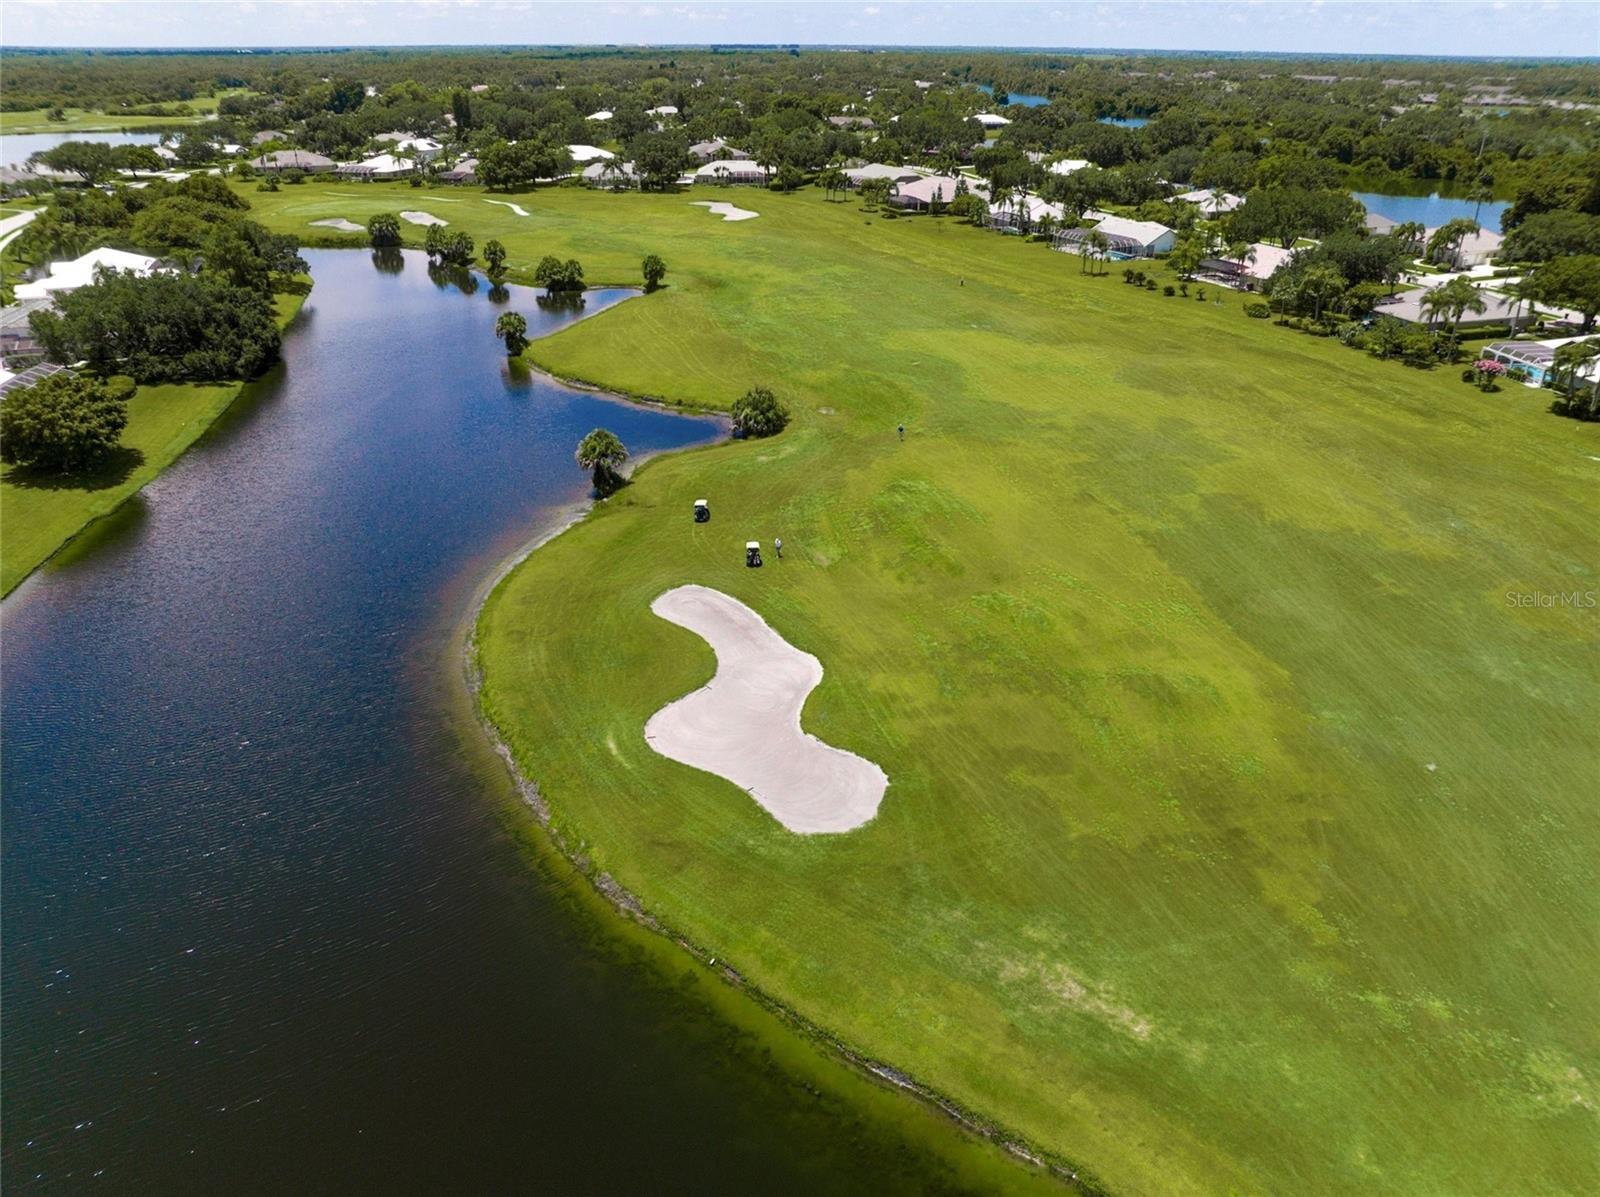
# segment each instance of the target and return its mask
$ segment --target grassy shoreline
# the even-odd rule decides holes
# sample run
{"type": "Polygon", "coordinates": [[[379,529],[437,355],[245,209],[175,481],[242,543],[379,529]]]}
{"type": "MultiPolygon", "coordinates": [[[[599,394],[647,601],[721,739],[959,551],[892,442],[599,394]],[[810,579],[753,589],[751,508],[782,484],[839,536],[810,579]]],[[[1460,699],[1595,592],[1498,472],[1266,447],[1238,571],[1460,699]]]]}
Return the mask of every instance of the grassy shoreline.
{"type": "MultiPolygon", "coordinates": [[[[3,551],[0,555],[0,597],[6,595],[100,520],[113,514],[186,452],[254,383],[243,381],[210,385],[192,384],[141,386],[129,403],[129,417],[119,461],[89,484],[59,484],[50,479],[34,479],[10,465],[0,472],[0,519],[5,526],[3,551]]],[[[275,297],[279,330],[286,330],[294,321],[310,292],[281,294],[275,297]]]]}
{"type": "Polygon", "coordinates": [[[719,408],[755,381],[777,384],[797,416],[783,437],[657,459],[638,481],[501,581],[478,623],[484,708],[548,805],[553,832],[659,918],[805,1018],[1056,1154],[1086,1161],[1112,1190],[1462,1193],[1521,1185],[1557,1193],[1591,1188],[1593,1019],[1586,855],[1600,837],[1581,800],[1594,756],[1577,731],[1597,701],[1590,614],[1511,608],[1506,592],[1593,586],[1593,429],[1550,417],[1536,391],[1483,396],[1442,371],[1414,372],[1242,318],[1237,295],[1202,305],[1080,275],[1076,259],[939,220],[886,220],[814,195],[738,194],[761,218],[725,226],[679,196],[606,196],[561,189],[519,197],[531,216],[511,217],[476,191],[310,185],[252,198],[273,227],[302,233],[311,219],[421,208],[506,245],[519,269],[548,252],[582,259],[592,278],[625,278],[645,251],[667,258],[670,288],[534,344],[529,359],[562,377],[719,408]],[[731,786],[654,757],[639,733],[648,714],[711,676],[709,649],[648,615],[653,596],[689,580],[741,597],[828,670],[804,715],[808,730],[884,765],[892,782],[879,819],[851,835],[816,841],[782,834],[731,786]],[[780,570],[744,571],[730,545],[778,532],[793,549],[780,570]],[[717,516],[703,533],[684,518],[693,497],[710,493],[717,516]]]}

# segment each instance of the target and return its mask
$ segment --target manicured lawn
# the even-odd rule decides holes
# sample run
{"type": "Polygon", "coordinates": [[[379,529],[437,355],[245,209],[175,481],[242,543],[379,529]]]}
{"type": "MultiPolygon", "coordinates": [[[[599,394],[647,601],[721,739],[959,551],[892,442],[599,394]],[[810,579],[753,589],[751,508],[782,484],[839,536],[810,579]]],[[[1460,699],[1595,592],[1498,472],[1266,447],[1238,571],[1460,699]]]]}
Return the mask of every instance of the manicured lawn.
{"type": "MultiPolygon", "coordinates": [[[[179,457],[239,395],[245,384],[229,383],[220,385],[169,385],[141,387],[129,402],[129,421],[123,435],[123,452],[100,476],[63,485],[52,478],[39,478],[8,464],[0,473],[0,594],[6,594],[93,521],[111,512],[179,457]]],[[[280,325],[287,326],[304,302],[303,294],[277,296],[280,325]]]]}
{"type": "Polygon", "coordinates": [[[268,224],[305,233],[310,219],[421,207],[507,246],[521,269],[548,253],[581,258],[591,281],[633,282],[645,252],[665,257],[670,287],[534,345],[529,356],[554,372],[689,403],[724,406],[752,383],[771,384],[796,412],[785,435],[658,459],[587,521],[535,554],[494,593],[479,628],[488,709],[569,840],[667,922],[823,1026],[1129,1193],[1587,1193],[1600,1190],[1600,817],[1597,812],[1600,611],[1511,605],[1507,593],[1596,591],[1600,429],[1549,416],[1537,391],[1479,394],[1449,370],[1420,373],[1243,317],[1237,295],[1214,307],[1080,275],[1077,259],[938,219],[883,220],[812,192],[615,197],[561,189],[517,196],[530,218],[484,202],[481,192],[325,185],[249,196],[268,224]],[[711,676],[706,644],[647,611],[659,592],[691,581],[741,597],[827,670],[806,711],[806,728],[883,766],[892,783],[876,821],[843,837],[797,838],[731,785],[655,756],[641,738],[648,715],[711,676]],[[740,546],[782,535],[786,560],[746,571],[740,546]],[[687,201],[724,197],[763,215],[727,225],[687,201]],[[692,499],[710,497],[714,521],[692,524],[692,499]]]}

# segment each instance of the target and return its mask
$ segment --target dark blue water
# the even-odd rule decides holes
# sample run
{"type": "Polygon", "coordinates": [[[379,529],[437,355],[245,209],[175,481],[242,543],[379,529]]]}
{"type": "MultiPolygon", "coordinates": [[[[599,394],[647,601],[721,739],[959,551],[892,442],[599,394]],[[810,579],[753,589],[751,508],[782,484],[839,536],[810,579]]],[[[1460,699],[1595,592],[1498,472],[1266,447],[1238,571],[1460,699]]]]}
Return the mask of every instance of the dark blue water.
{"type": "MultiPolygon", "coordinates": [[[[1027,107],[1036,107],[1048,105],[1050,101],[1049,97],[1035,94],[1015,92],[1009,92],[1007,104],[1014,104],[1027,107]]],[[[994,92],[993,85],[981,84],[977,88],[984,93],[992,96],[994,92]]]]}
{"type": "Polygon", "coordinates": [[[1370,212],[1378,213],[1400,223],[1419,222],[1428,228],[1436,228],[1455,218],[1475,219],[1483,227],[1492,231],[1500,230],[1501,215],[1511,204],[1501,201],[1484,201],[1480,203],[1469,199],[1453,198],[1438,195],[1410,196],[1363,192],[1351,192],[1353,196],[1370,212]]]}
{"type": "MultiPolygon", "coordinates": [[[[3,910],[3,1185],[8,1193],[104,1188],[123,1192],[486,1191],[613,1192],[927,1191],[948,1187],[944,1166],[902,1132],[776,1067],[771,1044],[729,1027],[683,957],[679,975],[597,930],[554,865],[534,868],[506,778],[462,713],[456,637],[478,583],[556,507],[581,498],[588,485],[571,458],[579,437],[603,424],[638,454],[716,438],[716,423],[641,409],[510,372],[491,328],[499,308],[478,279],[432,274],[413,252],[378,270],[368,252],[308,252],[317,287],[286,345],[287,366],[68,559],[29,580],[3,606],[3,910]]],[[[540,332],[574,319],[515,288],[505,299],[540,332]]],[[[590,313],[623,297],[591,293],[590,313]]]]}
{"type": "Polygon", "coordinates": [[[90,141],[116,145],[140,144],[153,146],[160,143],[162,135],[157,132],[88,132],[21,134],[0,135],[0,164],[21,165],[34,153],[44,151],[69,141],[90,141]]]}

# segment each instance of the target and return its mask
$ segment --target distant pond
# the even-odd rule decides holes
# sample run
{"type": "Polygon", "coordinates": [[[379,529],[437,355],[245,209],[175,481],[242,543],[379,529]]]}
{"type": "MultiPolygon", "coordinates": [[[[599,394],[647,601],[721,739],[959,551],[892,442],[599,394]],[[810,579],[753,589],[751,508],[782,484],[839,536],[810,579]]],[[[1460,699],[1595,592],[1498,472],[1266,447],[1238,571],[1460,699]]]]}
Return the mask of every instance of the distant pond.
{"type": "MultiPolygon", "coordinates": [[[[1008,103],[1028,107],[1036,107],[1048,105],[1050,101],[1049,97],[1035,94],[1015,92],[1008,92],[1008,103]]],[[[979,84],[977,89],[993,97],[995,88],[991,85],[979,84]]]]}
{"type": "Polygon", "coordinates": [[[75,132],[12,134],[0,136],[0,165],[21,165],[34,153],[48,150],[69,141],[101,142],[113,145],[157,145],[161,140],[163,134],[153,131],[127,132],[75,132]]]}
{"type": "Polygon", "coordinates": [[[1098,122],[1120,127],[1131,128],[1141,128],[1149,123],[1149,118],[1137,117],[1126,118],[1116,117],[1101,117],[1098,122]]]}
{"type": "Polygon", "coordinates": [[[1412,196],[1354,191],[1350,193],[1368,210],[1400,223],[1419,222],[1429,228],[1436,228],[1455,218],[1475,219],[1483,227],[1496,232],[1500,229],[1501,216],[1510,204],[1504,201],[1489,201],[1477,202],[1470,199],[1446,197],[1439,194],[1412,196]]]}

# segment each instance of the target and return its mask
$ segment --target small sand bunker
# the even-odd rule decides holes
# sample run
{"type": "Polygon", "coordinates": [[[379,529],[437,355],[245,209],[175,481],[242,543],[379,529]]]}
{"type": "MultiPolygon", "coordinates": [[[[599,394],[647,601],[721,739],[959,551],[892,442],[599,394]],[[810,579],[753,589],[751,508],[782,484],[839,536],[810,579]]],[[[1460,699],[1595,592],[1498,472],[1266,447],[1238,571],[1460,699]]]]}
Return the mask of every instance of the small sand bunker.
{"type": "Polygon", "coordinates": [[[660,755],[728,779],[745,790],[787,829],[799,833],[837,833],[857,828],[874,818],[889,780],[875,763],[824,743],[801,729],[800,716],[805,700],[824,676],[819,659],[790,645],[748,606],[721,592],[698,585],[685,585],[663,593],[651,605],[652,612],[703,637],[717,654],[718,670],[708,684],[660,709],[645,725],[645,739],[660,755]]]}
{"type": "Polygon", "coordinates": [[[517,203],[506,201],[502,201],[489,199],[484,202],[506,207],[512,210],[517,216],[526,217],[531,214],[517,203]]]}
{"type": "Polygon", "coordinates": [[[412,224],[426,226],[446,226],[448,222],[427,212],[421,211],[403,211],[399,213],[401,218],[412,224]]]}
{"type": "Polygon", "coordinates": [[[320,219],[309,223],[314,226],[331,228],[343,232],[365,232],[365,227],[343,218],[320,219]]]}
{"type": "Polygon", "coordinates": [[[759,217],[759,212],[741,209],[730,203],[718,201],[691,201],[694,205],[708,208],[713,214],[720,215],[724,221],[740,221],[759,217]]]}

